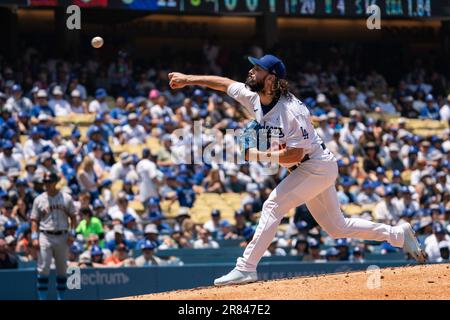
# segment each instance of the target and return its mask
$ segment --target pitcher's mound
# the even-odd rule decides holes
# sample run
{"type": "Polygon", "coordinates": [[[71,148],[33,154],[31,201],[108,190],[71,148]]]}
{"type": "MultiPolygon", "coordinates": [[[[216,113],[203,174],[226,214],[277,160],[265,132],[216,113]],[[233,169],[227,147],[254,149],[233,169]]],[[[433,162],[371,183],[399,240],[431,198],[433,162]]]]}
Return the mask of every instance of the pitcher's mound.
{"type": "Polygon", "coordinates": [[[436,264],[429,265],[381,269],[377,275],[377,271],[367,271],[355,272],[278,280],[265,281],[244,285],[220,287],[211,287],[176,291],[124,298],[133,300],[150,299],[179,300],[189,299],[202,300],[207,299],[228,300],[237,299],[241,300],[250,299],[254,300],[267,299],[275,300],[296,299],[412,299],[420,300],[443,299],[450,300],[450,264],[436,264]]]}

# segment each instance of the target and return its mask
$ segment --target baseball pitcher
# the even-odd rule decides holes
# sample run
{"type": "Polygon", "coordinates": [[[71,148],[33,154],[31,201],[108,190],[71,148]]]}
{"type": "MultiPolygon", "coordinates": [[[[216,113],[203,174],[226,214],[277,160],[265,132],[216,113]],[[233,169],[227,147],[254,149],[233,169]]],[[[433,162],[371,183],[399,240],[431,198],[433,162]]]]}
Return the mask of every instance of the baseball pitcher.
{"type": "Polygon", "coordinates": [[[32,243],[34,247],[39,248],[37,271],[38,273],[37,286],[38,298],[44,301],[47,297],[49,276],[52,258],[54,258],[56,270],[57,296],[58,300],[63,299],[63,295],[66,288],[66,278],[68,251],[68,236],[69,228],[74,229],[76,225],[75,207],[71,196],[58,190],[56,186],[59,179],[56,173],[46,172],[44,175],[44,184],[47,191],[35,198],[31,214],[32,226],[32,243]]]}
{"type": "Polygon", "coordinates": [[[264,204],[259,222],[253,238],[246,248],[242,257],[238,258],[236,266],[230,273],[215,280],[214,284],[218,286],[253,282],[257,280],[256,268],[263,254],[271,242],[284,215],[292,208],[305,204],[319,225],[333,238],[357,238],[367,240],[386,241],[396,247],[401,247],[420,262],[425,262],[425,257],[410,225],[406,223],[400,226],[392,226],[355,218],[345,218],[340,208],[334,183],[338,175],[337,159],[326,147],[311,124],[309,109],[289,91],[285,65],[280,59],[272,55],[267,55],[259,59],[250,56],[249,60],[254,67],[249,71],[245,84],[226,78],[215,76],[207,76],[187,75],[175,72],[169,74],[170,87],[176,89],[190,85],[205,86],[215,90],[225,92],[244,106],[262,127],[274,132],[284,148],[261,150],[250,144],[245,152],[245,157],[251,161],[266,160],[272,157],[277,158],[280,165],[287,167],[290,173],[272,192],[264,204]]]}

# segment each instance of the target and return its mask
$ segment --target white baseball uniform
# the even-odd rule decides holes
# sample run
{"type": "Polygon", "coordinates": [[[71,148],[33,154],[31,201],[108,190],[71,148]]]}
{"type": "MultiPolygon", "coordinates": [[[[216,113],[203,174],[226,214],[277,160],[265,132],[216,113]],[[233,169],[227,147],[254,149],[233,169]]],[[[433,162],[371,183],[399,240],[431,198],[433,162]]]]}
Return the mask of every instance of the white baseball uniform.
{"type": "Polygon", "coordinates": [[[261,125],[270,130],[270,135],[279,138],[280,143],[285,143],[287,147],[302,148],[310,159],[299,165],[295,163],[283,165],[289,167],[298,165],[271,193],[269,197],[264,203],[260,220],[253,238],[246,248],[242,257],[238,258],[236,268],[241,271],[251,272],[256,270],[257,265],[275,235],[282,218],[290,209],[305,204],[319,225],[333,238],[356,238],[368,240],[385,241],[396,247],[403,247],[404,233],[401,227],[394,227],[357,218],[345,218],[340,208],[335,187],[335,181],[338,175],[338,169],[335,157],[330,151],[325,148],[321,139],[315,130],[310,120],[310,113],[306,106],[294,96],[280,98],[276,104],[264,115],[259,96],[247,88],[245,84],[237,82],[228,87],[227,94],[242,104],[256,119],[261,125]]]}

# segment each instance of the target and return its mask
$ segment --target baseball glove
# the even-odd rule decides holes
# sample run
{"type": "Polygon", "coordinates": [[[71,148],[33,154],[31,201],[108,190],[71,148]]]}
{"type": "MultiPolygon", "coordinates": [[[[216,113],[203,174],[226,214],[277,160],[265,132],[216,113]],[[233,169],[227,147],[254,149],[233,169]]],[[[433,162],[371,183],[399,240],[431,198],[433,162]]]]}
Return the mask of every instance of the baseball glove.
{"type": "Polygon", "coordinates": [[[246,155],[247,151],[252,148],[256,148],[261,151],[268,151],[270,144],[270,136],[268,130],[261,126],[256,120],[252,120],[243,129],[242,133],[239,137],[239,144],[241,152],[243,153],[244,159],[246,159],[245,155],[246,155]]]}

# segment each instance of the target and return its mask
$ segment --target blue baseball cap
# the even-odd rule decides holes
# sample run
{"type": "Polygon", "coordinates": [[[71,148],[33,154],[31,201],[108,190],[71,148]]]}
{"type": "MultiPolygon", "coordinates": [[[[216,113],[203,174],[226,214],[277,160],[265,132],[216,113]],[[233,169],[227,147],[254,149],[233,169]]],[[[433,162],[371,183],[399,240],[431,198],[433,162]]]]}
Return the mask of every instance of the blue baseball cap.
{"type": "Polygon", "coordinates": [[[420,150],[416,147],[418,146],[410,146],[408,153],[411,154],[417,154],[419,151],[420,150]]]}
{"type": "Polygon", "coordinates": [[[395,194],[394,189],[390,186],[386,186],[385,189],[385,196],[394,196],[395,194]]]}
{"type": "Polygon", "coordinates": [[[354,180],[351,178],[347,176],[346,176],[342,177],[342,178],[340,182],[342,186],[352,186],[354,184],[354,180]]]}
{"type": "Polygon", "coordinates": [[[101,208],[105,208],[105,206],[103,202],[99,199],[95,199],[93,203],[93,208],[96,209],[101,208]]]}
{"type": "Polygon", "coordinates": [[[17,221],[10,219],[12,220],[7,220],[4,225],[4,228],[5,230],[10,229],[14,229],[18,227],[17,223],[15,222],[17,221]]]}
{"type": "Polygon", "coordinates": [[[220,222],[220,227],[229,227],[233,226],[231,224],[228,220],[224,220],[220,222]]]}
{"type": "Polygon", "coordinates": [[[125,214],[123,218],[123,223],[126,224],[128,223],[137,220],[130,214],[125,214]]]}
{"type": "Polygon", "coordinates": [[[202,90],[200,89],[195,89],[193,93],[193,96],[203,96],[204,94],[202,90]]]}
{"type": "Polygon", "coordinates": [[[312,248],[319,248],[320,246],[320,245],[319,241],[314,238],[309,238],[308,241],[309,247],[312,248]]]}
{"type": "Polygon", "coordinates": [[[446,231],[442,225],[440,223],[436,222],[434,223],[433,224],[433,233],[438,234],[445,234],[446,232],[446,231]]]}
{"type": "Polygon", "coordinates": [[[7,140],[3,142],[2,147],[4,149],[12,149],[13,147],[13,145],[11,141],[7,140]]]}
{"type": "Polygon", "coordinates": [[[394,170],[393,173],[393,177],[401,177],[401,172],[398,170],[394,170]]]}
{"type": "Polygon", "coordinates": [[[78,255],[79,254],[82,252],[82,249],[80,245],[76,243],[72,244],[69,250],[74,254],[78,255]]]}
{"type": "Polygon", "coordinates": [[[244,216],[245,216],[244,212],[242,208],[238,209],[237,209],[234,214],[235,217],[244,216]]]}
{"type": "Polygon", "coordinates": [[[91,256],[98,256],[103,255],[103,252],[100,246],[96,245],[92,246],[92,247],[90,251],[91,256]]]}
{"type": "Polygon", "coordinates": [[[286,76],[286,68],[284,64],[280,59],[275,56],[271,55],[266,55],[259,59],[254,57],[248,57],[248,60],[254,65],[256,65],[267,71],[272,74],[281,79],[284,79],[286,76]]]}
{"type": "Polygon", "coordinates": [[[338,247],[348,247],[348,244],[346,239],[344,238],[339,238],[341,239],[337,239],[335,242],[335,246],[338,247]]]}
{"type": "Polygon", "coordinates": [[[22,92],[22,88],[20,84],[14,84],[11,89],[13,93],[14,92],[22,92]]]}
{"type": "Polygon", "coordinates": [[[403,210],[402,215],[402,216],[411,218],[415,216],[417,212],[411,208],[407,208],[403,210]]]}
{"type": "Polygon", "coordinates": [[[106,90],[102,88],[98,88],[95,93],[95,97],[98,98],[105,98],[107,95],[106,90]]]}
{"type": "Polygon", "coordinates": [[[243,230],[243,234],[244,238],[248,239],[253,237],[253,236],[255,232],[255,231],[251,226],[247,227],[243,230]]]}
{"type": "Polygon", "coordinates": [[[382,167],[377,167],[376,169],[376,173],[377,175],[380,174],[385,174],[385,169],[382,167]]]}
{"type": "Polygon", "coordinates": [[[327,258],[329,256],[336,256],[340,253],[339,252],[335,247],[330,247],[332,248],[327,249],[326,254],[327,258]]]}
{"type": "Polygon", "coordinates": [[[148,240],[145,240],[142,244],[141,242],[140,248],[141,250],[145,250],[146,249],[151,250],[155,249],[155,245],[152,241],[148,240]]]}
{"type": "Polygon", "coordinates": [[[97,114],[96,115],[94,121],[104,121],[104,115],[101,113],[97,114]]]}
{"type": "Polygon", "coordinates": [[[152,221],[159,220],[163,219],[164,217],[163,213],[159,210],[154,210],[156,211],[151,211],[149,215],[149,219],[152,221]]]}
{"type": "Polygon", "coordinates": [[[298,222],[295,225],[298,230],[306,230],[308,227],[308,223],[306,221],[302,220],[298,222]]]}
{"type": "Polygon", "coordinates": [[[106,187],[112,185],[112,180],[108,179],[106,179],[101,183],[101,187],[106,187]]]}
{"type": "Polygon", "coordinates": [[[18,186],[27,186],[27,184],[28,184],[26,180],[22,178],[20,178],[16,180],[15,185],[18,186]]]}
{"type": "Polygon", "coordinates": [[[160,199],[157,197],[150,197],[150,199],[148,201],[148,205],[151,206],[155,206],[160,204],[160,199]]]}
{"type": "Polygon", "coordinates": [[[432,94],[428,94],[425,99],[426,102],[430,101],[434,101],[434,98],[432,94]]]}
{"type": "Polygon", "coordinates": [[[41,130],[36,126],[32,127],[31,130],[30,135],[39,135],[41,134],[41,130]]]}
{"type": "Polygon", "coordinates": [[[373,182],[369,180],[365,180],[362,185],[362,188],[374,188],[374,184],[373,182]]]}
{"type": "Polygon", "coordinates": [[[213,209],[211,212],[211,216],[215,217],[219,217],[221,215],[221,211],[217,209],[213,209]]]}

